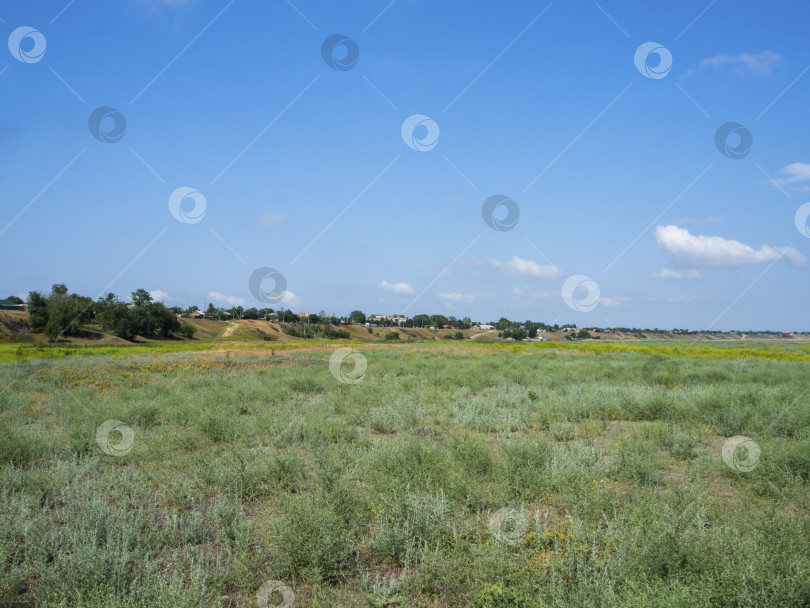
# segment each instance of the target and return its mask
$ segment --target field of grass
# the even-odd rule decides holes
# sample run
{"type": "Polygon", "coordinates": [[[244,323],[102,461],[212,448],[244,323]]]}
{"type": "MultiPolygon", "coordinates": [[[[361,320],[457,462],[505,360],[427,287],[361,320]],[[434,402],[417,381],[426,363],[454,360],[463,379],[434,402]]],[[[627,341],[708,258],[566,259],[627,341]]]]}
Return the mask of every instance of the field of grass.
{"type": "Polygon", "coordinates": [[[79,356],[15,357],[17,345],[0,345],[0,538],[0,606],[183,607],[282,605],[331,607],[396,606],[492,608],[567,607],[800,607],[810,603],[810,354],[803,347],[582,343],[357,345],[356,366],[334,360],[337,343],[229,345],[182,344],[74,349],[79,356]],[[267,603],[256,597],[269,580],[286,585],[292,605],[275,592],[267,603]],[[733,452],[730,437],[750,437],[733,452]]]}

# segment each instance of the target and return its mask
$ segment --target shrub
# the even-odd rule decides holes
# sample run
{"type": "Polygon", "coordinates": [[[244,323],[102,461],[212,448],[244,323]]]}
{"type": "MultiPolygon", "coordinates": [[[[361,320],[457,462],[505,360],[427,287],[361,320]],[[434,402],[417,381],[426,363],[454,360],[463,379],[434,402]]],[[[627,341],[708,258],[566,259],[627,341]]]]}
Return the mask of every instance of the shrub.
{"type": "Polygon", "coordinates": [[[41,437],[29,431],[22,431],[15,428],[4,425],[0,425],[0,463],[4,463],[8,462],[16,465],[27,464],[43,456],[48,448],[47,442],[41,437]]]}
{"type": "Polygon", "coordinates": [[[528,605],[526,599],[518,595],[512,588],[500,583],[490,584],[485,586],[468,606],[468,608],[522,608],[528,605]]]}
{"type": "Polygon", "coordinates": [[[232,418],[226,412],[220,411],[210,411],[203,414],[198,424],[201,431],[208,439],[216,443],[226,441],[232,439],[235,433],[235,424],[232,418]]]}
{"type": "Polygon", "coordinates": [[[450,532],[449,511],[449,503],[441,489],[435,492],[413,492],[408,485],[403,493],[395,495],[387,501],[377,514],[371,545],[385,558],[389,558],[400,564],[409,565],[418,563],[425,552],[441,544],[443,537],[450,532]]]}
{"type": "Polygon", "coordinates": [[[177,331],[179,335],[187,339],[192,339],[197,329],[188,323],[184,322],[183,321],[177,331]]]}
{"type": "Polygon", "coordinates": [[[352,335],[346,330],[338,328],[336,329],[328,325],[323,328],[323,335],[328,339],[349,339],[352,335]]]}
{"type": "Polygon", "coordinates": [[[546,468],[551,459],[552,449],[543,439],[533,439],[519,438],[505,442],[502,446],[506,459],[505,474],[507,487],[512,498],[531,498],[538,495],[546,483],[546,468]]]}
{"type": "Polygon", "coordinates": [[[672,426],[668,430],[664,438],[664,444],[668,449],[671,455],[678,460],[688,460],[694,458],[694,451],[699,439],[699,434],[692,432],[683,432],[676,426],[672,426]]]}
{"type": "Polygon", "coordinates": [[[279,577],[289,579],[301,577],[313,582],[335,582],[351,556],[352,544],[345,523],[327,503],[315,496],[295,494],[285,497],[281,502],[279,515],[271,521],[270,528],[272,536],[270,547],[273,570],[279,573],[279,577]]]}

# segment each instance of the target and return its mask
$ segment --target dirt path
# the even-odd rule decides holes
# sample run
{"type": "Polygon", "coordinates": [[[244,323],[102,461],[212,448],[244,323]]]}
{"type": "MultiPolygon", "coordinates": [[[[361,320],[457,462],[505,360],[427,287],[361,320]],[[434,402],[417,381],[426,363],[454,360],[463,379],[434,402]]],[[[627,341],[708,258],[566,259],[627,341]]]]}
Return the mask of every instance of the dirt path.
{"type": "Polygon", "coordinates": [[[234,333],[238,326],[237,322],[230,321],[224,331],[219,338],[226,338],[230,336],[234,333]]]}
{"type": "Polygon", "coordinates": [[[474,340],[482,336],[496,332],[497,330],[488,330],[490,331],[486,331],[471,337],[472,338],[469,339],[474,340]]]}

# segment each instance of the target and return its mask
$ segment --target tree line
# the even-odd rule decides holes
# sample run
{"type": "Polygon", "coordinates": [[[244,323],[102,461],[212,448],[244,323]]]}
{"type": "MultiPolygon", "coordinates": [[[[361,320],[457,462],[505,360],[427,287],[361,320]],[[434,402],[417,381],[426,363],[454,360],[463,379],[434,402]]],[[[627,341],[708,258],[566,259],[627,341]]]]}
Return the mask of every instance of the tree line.
{"type": "Polygon", "coordinates": [[[41,331],[52,341],[62,336],[72,336],[80,334],[83,326],[96,323],[104,331],[130,341],[137,336],[177,336],[187,338],[193,337],[195,330],[189,323],[180,323],[176,313],[159,302],[155,302],[147,290],[139,289],[131,293],[132,303],[121,301],[115,294],[111,293],[95,301],[91,298],[68,292],[66,284],[53,284],[50,294],[45,295],[35,291],[28,293],[28,324],[33,331],[41,331]]]}

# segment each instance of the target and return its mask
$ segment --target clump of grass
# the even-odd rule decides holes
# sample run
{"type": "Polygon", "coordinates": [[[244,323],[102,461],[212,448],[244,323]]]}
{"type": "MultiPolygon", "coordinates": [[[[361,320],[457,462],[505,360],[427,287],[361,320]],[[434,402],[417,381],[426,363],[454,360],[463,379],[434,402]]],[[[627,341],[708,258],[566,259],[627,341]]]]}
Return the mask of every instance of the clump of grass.
{"type": "Polygon", "coordinates": [[[211,410],[205,412],[199,419],[198,426],[203,435],[213,442],[218,443],[229,441],[235,437],[236,433],[236,425],[232,417],[226,412],[222,410],[211,410]]]}
{"type": "Polygon", "coordinates": [[[267,541],[273,571],[288,581],[299,577],[311,582],[335,582],[348,564],[352,551],[350,532],[342,518],[338,516],[328,502],[316,496],[300,494],[291,494],[280,499],[279,513],[268,522],[267,541]]]}
{"type": "Polygon", "coordinates": [[[52,446],[47,437],[28,430],[13,426],[0,425],[0,463],[12,463],[18,465],[31,463],[44,456],[52,446]]]}
{"type": "Polygon", "coordinates": [[[568,442],[574,437],[574,425],[566,420],[564,420],[550,425],[550,431],[556,440],[562,442],[568,442]]]}
{"type": "Polygon", "coordinates": [[[653,483],[657,462],[653,445],[637,436],[632,436],[621,442],[619,453],[619,471],[620,475],[641,485],[648,485],[653,483]]]}
{"type": "Polygon", "coordinates": [[[695,450],[700,440],[700,434],[694,431],[688,432],[683,431],[678,427],[674,425],[668,428],[668,431],[662,441],[672,456],[679,460],[689,460],[695,457],[695,450]]]}
{"type": "Polygon", "coordinates": [[[424,554],[440,546],[444,538],[451,530],[449,518],[450,506],[442,490],[422,492],[414,492],[408,485],[403,492],[392,495],[381,505],[375,508],[375,520],[371,542],[372,546],[383,559],[388,558],[399,564],[409,566],[418,563],[424,554]]]}
{"type": "Polygon", "coordinates": [[[459,424],[471,429],[481,431],[517,431],[529,427],[530,411],[524,400],[526,399],[521,388],[514,386],[505,386],[501,385],[492,390],[480,395],[472,395],[467,391],[459,391],[454,397],[454,415],[459,424]]]}

